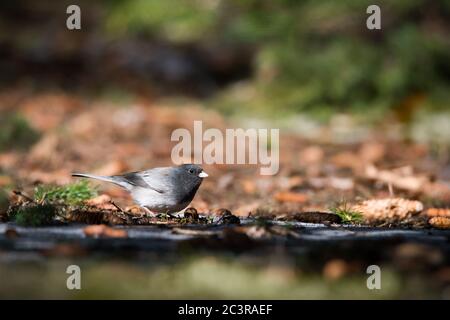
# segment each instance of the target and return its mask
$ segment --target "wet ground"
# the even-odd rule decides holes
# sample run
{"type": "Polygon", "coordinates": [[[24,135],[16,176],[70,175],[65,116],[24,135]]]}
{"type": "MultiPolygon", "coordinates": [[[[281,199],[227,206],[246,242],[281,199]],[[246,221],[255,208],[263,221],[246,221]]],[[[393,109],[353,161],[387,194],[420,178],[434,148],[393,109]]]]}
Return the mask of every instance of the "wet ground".
{"type": "MultiPolygon", "coordinates": [[[[283,245],[294,254],[300,250],[306,250],[325,245],[334,246],[344,245],[351,246],[380,245],[387,243],[413,242],[429,245],[450,254],[450,230],[424,229],[420,230],[404,229],[390,229],[348,225],[330,226],[319,224],[296,222],[284,222],[278,221],[266,222],[267,226],[260,226],[252,219],[244,219],[240,226],[216,225],[200,226],[196,225],[170,226],[159,225],[147,226],[131,226],[115,227],[127,231],[127,238],[95,238],[84,235],[85,224],[72,224],[65,226],[51,227],[21,227],[12,223],[0,224],[0,244],[3,260],[8,252],[13,252],[17,254],[31,252],[40,252],[53,249],[59,244],[77,244],[88,250],[110,253],[122,250],[129,253],[150,252],[168,253],[183,244],[195,240],[216,240],[218,245],[223,244],[222,250],[234,250],[250,243],[259,249],[267,250],[276,245],[283,245]],[[246,236],[236,238],[235,244],[227,242],[231,235],[241,234],[246,236]],[[14,236],[9,235],[11,230],[15,231],[14,236]]],[[[195,250],[201,250],[207,248],[199,245],[195,250]]]]}
{"type": "Polygon", "coordinates": [[[252,219],[242,219],[241,225],[176,225],[118,226],[113,229],[125,230],[127,236],[122,238],[96,238],[85,235],[85,224],[31,228],[18,226],[12,223],[0,224],[0,260],[2,279],[0,297],[63,298],[307,298],[449,298],[449,279],[450,235],[449,230],[421,229],[379,228],[345,225],[331,225],[275,221],[262,223],[252,219]],[[67,265],[80,265],[83,273],[83,290],[69,291],[65,286],[67,265]],[[380,265],[382,272],[382,290],[367,290],[368,265],[380,265]]]}

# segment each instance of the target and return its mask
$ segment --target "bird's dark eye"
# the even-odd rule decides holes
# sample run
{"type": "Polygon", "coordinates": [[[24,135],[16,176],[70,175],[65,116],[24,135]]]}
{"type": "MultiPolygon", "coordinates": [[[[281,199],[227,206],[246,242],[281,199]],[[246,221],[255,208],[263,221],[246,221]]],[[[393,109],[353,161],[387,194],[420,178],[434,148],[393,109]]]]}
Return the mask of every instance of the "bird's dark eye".
{"type": "Polygon", "coordinates": [[[192,174],[194,174],[194,169],[189,169],[189,172],[192,174]]]}

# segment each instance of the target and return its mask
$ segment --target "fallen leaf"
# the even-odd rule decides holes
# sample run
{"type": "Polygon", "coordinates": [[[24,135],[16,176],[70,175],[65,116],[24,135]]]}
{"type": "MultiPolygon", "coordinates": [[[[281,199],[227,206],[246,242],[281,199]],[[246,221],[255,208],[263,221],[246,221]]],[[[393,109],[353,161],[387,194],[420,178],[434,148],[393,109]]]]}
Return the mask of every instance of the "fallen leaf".
{"type": "Polygon", "coordinates": [[[450,188],[448,183],[441,182],[437,181],[433,182],[432,182],[425,184],[423,191],[423,193],[427,195],[428,197],[441,199],[441,200],[446,202],[450,202],[450,188]]]}
{"type": "Polygon", "coordinates": [[[300,153],[299,160],[300,164],[307,165],[317,164],[323,160],[325,154],[322,148],[318,146],[309,146],[301,151],[300,153]]]}
{"type": "Polygon", "coordinates": [[[363,163],[361,158],[356,154],[348,151],[344,151],[344,152],[339,153],[334,156],[330,159],[332,164],[340,168],[349,168],[358,171],[363,167],[363,163]]]}
{"type": "Polygon", "coordinates": [[[293,192],[278,192],[274,195],[274,199],[280,202],[287,202],[304,203],[308,200],[308,196],[306,194],[293,192]]]}
{"type": "Polygon", "coordinates": [[[409,200],[401,198],[388,198],[386,199],[375,199],[363,201],[362,203],[353,206],[349,209],[352,211],[361,213],[364,219],[370,222],[377,221],[400,221],[411,217],[420,213],[423,209],[423,205],[420,201],[409,200]]]}
{"type": "Polygon", "coordinates": [[[29,159],[34,162],[48,162],[53,157],[54,157],[57,151],[58,144],[60,140],[56,134],[46,134],[33,146],[28,156],[29,159]]]}
{"type": "Polygon", "coordinates": [[[52,129],[60,126],[65,115],[74,110],[80,109],[81,105],[80,100],[68,95],[62,94],[55,94],[49,93],[47,94],[42,94],[33,96],[23,102],[19,107],[22,113],[31,124],[38,129],[44,131],[52,129]]]}
{"type": "Polygon", "coordinates": [[[450,229],[450,218],[446,217],[434,217],[429,220],[429,224],[434,227],[436,228],[443,229],[450,229]]]}
{"type": "Polygon", "coordinates": [[[448,208],[430,208],[426,210],[425,214],[430,217],[439,217],[437,216],[444,217],[450,217],[450,209],[448,208]]]}
{"type": "Polygon", "coordinates": [[[384,158],[386,152],[386,148],[384,144],[375,142],[367,142],[369,143],[364,143],[360,148],[358,153],[361,158],[366,163],[374,163],[384,158]]]}
{"type": "Polygon", "coordinates": [[[102,194],[102,195],[96,197],[85,201],[86,204],[92,206],[96,206],[111,202],[111,198],[110,196],[106,194],[102,194]]]}
{"type": "Polygon", "coordinates": [[[255,183],[253,180],[247,179],[246,180],[242,180],[241,182],[244,192],[248,194],[253,194],[255,193],[257,188],[255,183]]]}
{"type": "Polygon", "coordinates": [[[410,167],[405,167],[399,168],[395,170],[380,170],[372,165],[368,165],[365,170],[365,174],[367,178],[389,184],[397,188],[414,192],[418,192],[423,190],[424,186],[429,183],[429,178],[424,175],[414,175],[410,167]]]}
{"type": "Polygon", "coordinates": [[[0,175],[0,187],[2,187],[10,185],[14,182],[13,181],[11,177],[4,175],[0,175]]]}
{"type": "Polygon", "coordinates": [[[340,190],[352,190],[355,186],[354,180],[352,178],[330,177],[320,178],[316,177],[312,177],[308,179],[308,183],[313,187],[317,189],[322,189],[327,187],[340,190]]]}
{"type": "Polygon", "coordinates": [[[92,225],[84,228],[83,231],[86,236],[90,237],[99,238],[97,237],[116,238],[124,238],[128,237],[128,234],[126,230],[112,228],[105,225],[92,225]]]}
{"type": "Polygon", "coordinates": [[[0,153],[0,168],[7,169],[14,167],[18,162],[19,158],[19,154],[15,152],[3,152],[5,153],[0,153]]]}
{"type": "Polygon", "coordinates": [[[99,196],[85,201],[85,204],[95,207],[102,210],[114,211],[118,211],[118,207],[117,207],[113,204],[110,196],[106,194],[103,194],[99,196]]]}
{"type": "Polygon", "coordinates": [[[142,210],[139,206],[135,205],[131,206],[129,206],[125,207],[124,211],[130,214],[133,215],[141,216],[142,214],[142,210]]]}

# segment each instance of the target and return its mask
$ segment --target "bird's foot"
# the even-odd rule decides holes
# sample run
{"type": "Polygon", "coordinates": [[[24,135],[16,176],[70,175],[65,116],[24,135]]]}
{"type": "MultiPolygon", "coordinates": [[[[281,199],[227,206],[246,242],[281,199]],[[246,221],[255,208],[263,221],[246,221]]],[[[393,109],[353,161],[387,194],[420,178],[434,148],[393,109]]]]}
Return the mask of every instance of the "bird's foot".
{"type": "Polygon", "coordinates": [[[176,219],[177,217],[177,216],[167,212],[163,213],[159,213],[158,216],[159,218],[168,219],[176,219]]]}

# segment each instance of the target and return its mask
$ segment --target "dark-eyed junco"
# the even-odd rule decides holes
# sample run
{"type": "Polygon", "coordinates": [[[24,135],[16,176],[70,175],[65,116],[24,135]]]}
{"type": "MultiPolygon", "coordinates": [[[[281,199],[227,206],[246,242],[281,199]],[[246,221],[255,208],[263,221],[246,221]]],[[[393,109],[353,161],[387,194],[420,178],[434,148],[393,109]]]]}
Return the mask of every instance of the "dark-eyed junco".
{"type": "Polygon", "coordinates": [[[172,213],[179,212],[187,207],[194,197],[203,179],[208,176],[200,166],[192,164],[186,164],[175,167],[165,167],[155,168],[144,171],[127,173],[122,175],[108,176],[100,176],[88,174],[75,173],[71,176],[90,178],[113,183],[126,189],[131,195],[134,201],[140,206],[153,213],[172,213]]]}

